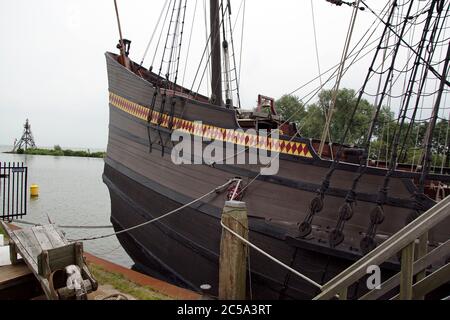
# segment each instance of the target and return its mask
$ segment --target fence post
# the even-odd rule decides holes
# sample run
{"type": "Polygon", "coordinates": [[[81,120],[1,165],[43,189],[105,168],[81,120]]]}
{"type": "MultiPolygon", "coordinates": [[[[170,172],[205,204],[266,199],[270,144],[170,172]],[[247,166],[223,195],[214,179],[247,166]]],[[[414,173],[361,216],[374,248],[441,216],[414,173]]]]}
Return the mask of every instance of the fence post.
{"type": "Polygon", "coordinates": [[[403,249],[401,255],[401,262],[400,285],[400,293],[399,300],[412,300],[413,296],[413,274],[414,252],[415,243],[414,241],[403,249]]]}
{"type": "MultiPolygon", "coordinates": [[[[428,251],[429,232],[425,232],[419,239],[419,243],[417,247],[417,260],[427,255],[428,251]]],[[[426,277],[426,269],[423,270],[423,271],[417,274],[416,278],[416,282],[418,282],[422,280],[426,277]]],[[[426,298],[423,296],[421,297],[416,297],[417,300],[423,300],[426,298]]]]}
{"type": "Polygon", "coordinates": [[[347,300],[348,298],[348,288],[346,287],[341,289],[340,289],[338,294],[339,298],[339,300],[347,300]]]}
{"type": "MultiPolygon", "coordinates": [[[[219,283],[219,300],[246,300],[246,280],[247,258],[247,246],[242,241],[225,229],[222,229],[221,243],[220,248],[219,283]]],[[[223,224],[244,238],[248,240],[248,222],[246,204],[243,202],[227,201],[223,210],[222,219],[223,224]]]]}

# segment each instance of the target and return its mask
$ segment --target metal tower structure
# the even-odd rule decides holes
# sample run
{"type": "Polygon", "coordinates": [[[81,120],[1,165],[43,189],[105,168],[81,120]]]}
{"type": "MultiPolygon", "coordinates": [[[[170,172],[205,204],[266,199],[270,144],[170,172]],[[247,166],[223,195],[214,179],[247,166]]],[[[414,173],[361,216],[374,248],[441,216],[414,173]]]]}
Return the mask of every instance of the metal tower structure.
{"type": "Polygon", "coordinates": [[[15,152],[20,149],[25,150],[29,148],[36,148],[36,146],[31,130],[31,125],[29,124],[29,120],[27,119],[25,124],[24,127],[24,132],[20,140],[14,144],[13,152],[15,152]]]}

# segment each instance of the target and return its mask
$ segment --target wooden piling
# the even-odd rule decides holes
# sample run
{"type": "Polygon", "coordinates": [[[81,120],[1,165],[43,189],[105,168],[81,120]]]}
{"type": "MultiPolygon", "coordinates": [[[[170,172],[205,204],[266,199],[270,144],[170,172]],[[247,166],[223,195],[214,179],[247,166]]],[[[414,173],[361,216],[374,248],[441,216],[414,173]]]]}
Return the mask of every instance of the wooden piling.
{"type": "MultiPolygon", "coordinates": [[[[242,241],[225,229],[222,229],[220,252],[219,281],[219,300],[246,300],[246,284],[247,262],[247,246],[242,241]]],[[[246,205],[244,202],[230,201],[225,203],[225,205],[222,216],[222,220],[223,224],[244,238],[248,240],[248,222],[246,205]]]]}

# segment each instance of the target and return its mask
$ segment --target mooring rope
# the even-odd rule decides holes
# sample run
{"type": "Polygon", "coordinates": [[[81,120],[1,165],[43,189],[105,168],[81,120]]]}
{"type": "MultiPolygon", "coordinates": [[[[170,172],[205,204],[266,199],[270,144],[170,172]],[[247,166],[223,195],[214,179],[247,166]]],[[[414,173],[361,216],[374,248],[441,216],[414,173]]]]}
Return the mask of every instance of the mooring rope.
{"type": "Polygon", "coordinates": [[[252,248],[268,258],[279,265],[288,270],[299,277],[318,288],[318,289],[322,290],[323,286],[319,284],[296,270],[285,264],[271,255],[250,242],[238,234],[228,227],[221,220],[221,226],[226,230],[243,242],[252,248]]]}
{"type": "MultiPolygon", "coordinates": [[[[107,225],[99,226],[101,225],[96,226],[94,225],[90,226],[86,225],[56,225],[56,227],[64,229],[110,229],[114,227],[111,225],[107,225]]],[[[44,224],[38,223],[36,223],[24,220],[13,220],[10,222],[21,224],[35,226],[41,226],[44,224]]]]}
{"type": "Polygon", "coordinates": [[[177,213],[186,208],[194,204],[215,193],[219,192],[228,186],[232,183],[237,181],[240,179],[230,179],[228,182],[222,185],[215,188],[209,192],[198,198],[182,206],[163,215],[157,218],[151,220],[132,227],[121,230],[120,231],[105,235],[87,238],[77,239],[76,240],[72,239],[67,239],[72,242],[85,241],[91,241],[103,239],[108,238],[122,234],[142,227],[156,222],[176,213],[177,213]]]}

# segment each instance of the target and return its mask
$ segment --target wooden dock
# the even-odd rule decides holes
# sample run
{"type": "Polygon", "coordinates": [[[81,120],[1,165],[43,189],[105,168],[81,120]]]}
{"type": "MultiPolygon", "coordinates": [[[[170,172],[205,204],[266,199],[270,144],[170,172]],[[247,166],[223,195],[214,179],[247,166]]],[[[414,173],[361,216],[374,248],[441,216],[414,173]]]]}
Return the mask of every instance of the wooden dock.
{"type": "Polygon", "coordinates": [[[43,295],[43,293],[39,283],[31,271],[25,263],[20,263],[16,265],[0,266],[0,300],[27,300],[32,299],[35,297],[43,295]]]}

